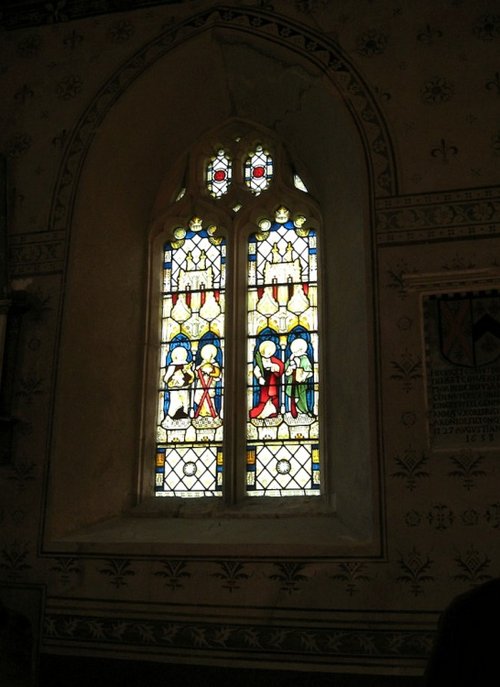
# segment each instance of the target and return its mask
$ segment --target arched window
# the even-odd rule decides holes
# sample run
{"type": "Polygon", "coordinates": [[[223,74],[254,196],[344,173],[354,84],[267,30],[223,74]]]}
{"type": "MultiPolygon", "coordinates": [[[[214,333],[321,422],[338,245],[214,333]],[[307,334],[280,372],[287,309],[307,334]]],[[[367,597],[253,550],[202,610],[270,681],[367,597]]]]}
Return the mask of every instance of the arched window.
{"type": "Polygon", "coordinates": [[[174,232],[174,239],[165,242],[163,263],[160,368],[156,461],[157,471],[157,488],[159,492],[181,497],[214,496],[222,494],[223,478],[223,400],[225,292],[225,241],[217,236],[216,226],[204,227],[200,218],[193,218],[187,227],[177,227],[174,232]]]}
{"type": "MultiPolygon", "coordinates": [[[[162,225],[161,240],[155,243],[161,251],[159,362],[157,367],[156,460],[155,495],[185,498],[222,496],[232,503],[245,496],[315,496],[321,493],[319,392],[317,211],[304,183],[281,146],[268,136],[250,136],[233,129],[232,134],[209,143],[202,153],[192,152],[186,176],[162,225]],[[225,297],[230,284],[231,296],[225,297]]],[[[153,250],[154,270],[159,265],[153,250]]]]}
{"type": "MultiPolygon", "coordinates": [[[[326,70],[323,51],[302,49],[293,37],[279,42],[265,22],[258,30],[216,14],[202,28],[191,24],[191,34],[167,46],[163,37],[151,44],[148,61],[134,58],[113,77],[127,97],[102,88],[80,120],[64,157],[55,187],[51,228],[65,235],[64,296],[58,309],[57,360],[50,434],[47,506],[43,539],[47,551],[67,550],[67,541],[88,542],[93,555],[97,541],[129,542],[131,555],[155,546],[159,556],[248,556],[288,557],[352,555],[352,545],[371,556],[383,550],[382,464],[383,436],[379,433],[386,401],[380,386],[378,313],[380,268],[376,234],[372,225],[374,193],[392,177],[392,154],[376,104],[347,60],[331,58],[326,70]],[[312,391],[318,410],[318,435],[290,436],[319,448],[320,486],[312,495],[282,497],[250,496],[247,487],[249,404],[251,384],[260,385],[247,339],[248,245],[265,220],[273,224],[280,206],[290,211],[289,222],[305,216],[304,228],[313,230],[318,244],[318,314],[319,348],[312,351],[320,385],[312,391]],[[221,379],[213,400],[220,398],[222,491],[217,488],[212,461],[207,490],[218,495],[199,498],[155,496],[155,449],[181,449],[158,435],[159,413],[171,407],[164,397],[169,340],[161,337],[165,245],[175,243],[177,228],[189,232],[194,218],[225,242],[225,292],[221,379]],[[360,85],[364,97],[353,96],[352,83],[360,85]],[[136,126],[139,110],[148,126],[136,126]],[[215,186],[208,187],[210,162],[215,186]],[[116,165],[116,150],[123,151],[116,165]]],[[[292,412],[283,372],[280,391],[285,415],[292,412]]],[[[289,357],[286,336],[279,355],[289,357]]],[[[164,485],[161,465],[157,478],[164,485]]],[[[198,364],[193,347],[193,368],[198,364]]]]}
{"type": "Polygon", "coordinates": [[[259,231],[251,234],[248,243],[248,304],[247,335],[248,355],[247,490],[249,495],[265,495],[290,496],[318,494],[320,485],[319,457],[317,273],[316,231],[308,227],[306,218],[299,215],[292,221],[289,210],[282,205],[276,211],[274,221],[265,218],[259,224],[259,231]]]}

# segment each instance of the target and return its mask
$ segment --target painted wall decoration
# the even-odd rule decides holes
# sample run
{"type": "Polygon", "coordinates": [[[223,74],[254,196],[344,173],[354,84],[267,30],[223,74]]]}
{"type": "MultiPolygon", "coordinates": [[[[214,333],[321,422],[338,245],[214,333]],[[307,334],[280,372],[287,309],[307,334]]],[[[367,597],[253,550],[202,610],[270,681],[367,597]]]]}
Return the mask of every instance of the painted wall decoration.
{"type": "MultiPolygon", "coordinates": [[[[355,668],[421,672],[430,650],[438,614],[453,596],[495,576],[499,568],[500,501],[498,495],[498,365],[500,190],[498,184],[500,88],[498,73],[499,22],[487,0],[452,0],[442,3],[343,2],[291,2],[215,4],[182,2],[121,2],[98,2],[31,0],[2,6],[0,146],[8,165],[8,263],[11,288],[29,294],[30,308],[23,321],[14,384],[15,445],[12,461],[0,467],[0,582],[21,588],[36,585],[46,593],[43,649],[148,655],[195,655],[202,660],[230,662],[235,655],[272,663],[342,670],[346,662],[355,668]],[[199,559],[179,556],[44,551],[41,545],[39,519],[45,508],[46,448],[57,369],[56,349],[73,208],[77,198],[79,171],[106,115],[126,90],[162,57],[213,27],[261,50],[263,44],[312,58],[355,118],[368,158],[372,159],[370,196],[365,203],[376,233],[373,280],[380,287],[372,307],[380,337],[372,352],[381,390],[378,420],[384,437],[381,478],[384,496],[380,516],[386,527],[383,551],[375,557],[341,556],[337,561],[240,558],[199,559]],[[479,412],[488,422],[488,431],[471,431],[479,412]],[[425,291],[427,322],[424,336],[420,294],[425,291]],[[427,401],[434,416],[428,443],[427,401]],[[464,285],[445,286],[452,275],[464,285]],[[474,385],[474,400],[464,399],[474,385]]],[[[182,388],[168,390],[169,345],[180,332],[199,347],[183,362],[195,375],[189,390],[192,427],[197,366],[220,366],[218,345],[208,341],[207,358],[201,359],[200,337],[173,330],[165,340],[163,367],[157,390],[160,423],[182,423],[182,388]]],[[[225,413],[216,386],[206,380],[198,389],[199,418],[209,420],[225,413]]],[[[301,117],[300,103],[308,96],[307,83],[274,126],[286,135],[288,117],[301,117]]],[[[294,396],[296,413],[315,412],[317,397],[307,388],[294,396]]],[[[256,384],[255,338],[247,359],[249,383],[248,423],[256,384]]],[[[295,352],[297,368],[308,374],[308,359],[317,362],[312,326],[310,347],[295,352]]],[[[269,159],[253,161],[266,172],[246,179],[254,191],[269,179],[269,159]]],[[[280,391],[280,415],[293,412],[285,381],[280,391]]],[[[286,340],[280,363],[292,358],[292,341],[286,340]]],[[[189,115],[202,117],[205,103],[196,103],[189,115]]],[[[339,170],[327,170],[328,188],[339,170]]],[[[346,286],[358,275],[345,275],[346,286]]]]}

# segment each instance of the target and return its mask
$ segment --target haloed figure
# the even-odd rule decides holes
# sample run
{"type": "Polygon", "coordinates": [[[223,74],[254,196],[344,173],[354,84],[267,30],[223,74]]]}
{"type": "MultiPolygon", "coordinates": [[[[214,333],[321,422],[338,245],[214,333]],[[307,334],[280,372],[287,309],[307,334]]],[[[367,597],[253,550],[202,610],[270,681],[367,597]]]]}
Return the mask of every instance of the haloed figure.
{"type": "Polygon", "coordinates": [[[298,413],[311,414],[313,409],[312,394],[308,393],[310,386],[310,380],[313,375],[313,369],[311,361],[307,354],[308,344],[304,339],[296,338],[290,345],[290,356],[287,361],[285,367],[285,376],[286,380],[285,391],[290,400],[289,404],[292,417],[297,417],[298,413]]]}
{"type": "Polygon", "coordinates": [[[201,361],[196,370],[196,387],[194,396],[194,400],[196,408],[195,413],[195,417],[210,417],[214,418],[218,416],[217,404],[215,399],[216,393],[216,385],[221,376],[221,369],[216,359],[217,355],[217,347],[213,344],[205,344],[200,351],[201,361]]]}
{"type": "Polygon", "coordinates": [[[258,418],[263,419],[277,416],[280,408],[280,379],[284,370],[284,363],[275,355],[276,351],[276,343],[266,340],[261,342],[255,355],[255,361],[254,374],[257,379],[260,386],[258,400],[257,404],[249,411],[250,418],[258,418]]]}
{"type": "Polygon", "coordinates": [[[188,361],[188,352],[186,348],[182,346],[177,346],[171,352],[171,361],[167,368],[164,379],[169,396],[169,401],[167,415],[175,420],[189,418],[190,402],[190,386],[194,380],[193,363],[188,361]]]}

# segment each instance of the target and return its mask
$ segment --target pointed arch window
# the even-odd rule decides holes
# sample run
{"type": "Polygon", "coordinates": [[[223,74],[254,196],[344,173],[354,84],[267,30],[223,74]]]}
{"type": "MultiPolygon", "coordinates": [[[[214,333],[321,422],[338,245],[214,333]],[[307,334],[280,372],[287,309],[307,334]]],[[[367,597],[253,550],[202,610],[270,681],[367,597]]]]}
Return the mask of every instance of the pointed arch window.
{"type": "Polygon", "coordinates": [[[204,227],[201,218],[193,218],[187,227],[176,227],[173,239],[164,244],[158,414],[156,458],[156,488],[158,492],[181,497],[217,496],[222,494],[223,476],[223,407],[224,383],[225,240],[219,237],[215,226],[204,227]]]}
{"type": "Polygon", "coordinates": [[[318,494],[320,485],[319,455],[318,349],[316,232],[307,226],[305,217],[299,215],[293,222],[286,207],[279,207],[273,223],[266,219],[260,222],[259,231],[250,235],[248,246],[248,308],[247,337],[248,353],[247,490],[249,495],[296,496],[318,494]]]}
{"type": "MultiPolygon", "coordinates": [[[[277,168],[271,142],[251,144],[238,137],[218,148],[206,161],[202,189],[191,181],[175,201],[187,215],[184,223],[169,226],[162,245],[161,330],[157,388],[155,494],[161,496],[185,498],[218,497],[233,503],[244,497],[283,497],[316,496],[321,493],[320,442],[317,222],[294,210],[298,203],[293,174],[281,159],[277,168]],[[232,285],[229,302],[226,298],[226,281],[232,285]],[[204,207],[204,213],[193,215],[193,207],[204,207]],[[211,220],[219,216],[224,229],[211,220]],[[232,354],[227,356],[226,339],[232,354]]],[[[191,176],[199,180],[199,163],[191,176]]]]}

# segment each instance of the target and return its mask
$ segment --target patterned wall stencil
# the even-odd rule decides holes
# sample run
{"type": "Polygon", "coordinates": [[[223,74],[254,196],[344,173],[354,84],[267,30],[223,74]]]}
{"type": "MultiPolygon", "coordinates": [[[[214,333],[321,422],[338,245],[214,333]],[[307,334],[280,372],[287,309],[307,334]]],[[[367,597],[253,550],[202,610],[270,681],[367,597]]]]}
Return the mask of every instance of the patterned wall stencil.
{"type": "Polygon", "coordinates": [[[419,195],[401,196],[377,201],[376,221],[377,241],[379,245],[402,244],[426,241],[447,241],[462,237],[467,238],[497,235],[500,231],[500,187],[493,187],[442,193],[424,193],[419,195]]]}
{"type": "Polygon", "coordinates": [[[119,0],[99,0],[95,2],[85,2],[81,0],[58,0],[51,2],[44,0],[25,0],[21,2],[17,0],[6,0],[3,4],[3,10],[0,14],[0,25],[8,29],[16,29],[45,24],[51,24],[84,18],[90,16],[128,10],[135,10],[156,5],[169,4],[175,5],[182,4],[186,0],[119,0]]]}
{"type": "Polygon", "coordinates": [[[39,231],[9,237],[9,269],[11,277],[16,277],[37,274],[47,274],[61,272],[63,268],[64,250],[63,231],[39,231]]]}
{"type": "Polygon", "coordinates": [[[45,616],[44,649],[50,651],[51,646],[64,646],[72,651],[91,650],[93,646],[127,646],[127,654],[137,656],[147,654],[178,655],[179,651],[189,651],[191,658],[206,656],[207,652],[222,651],[234,655],[244,653],[246,661],[259,660],[266,656],[298,666],[306,666],[314,663],[372,665],[403,664],[413,666],[429,655],[434,633],[425,626],[413,623],[407,627],[401,626],[397,628],[386,622],[374,622],[367,626],[352,621],[334,622],[307,626],[276,622],[266,625],[229,621],[222,623],[173,618],[157,619],[120,616],[111,617],[67,613],[54,610],[45,616]]]}

